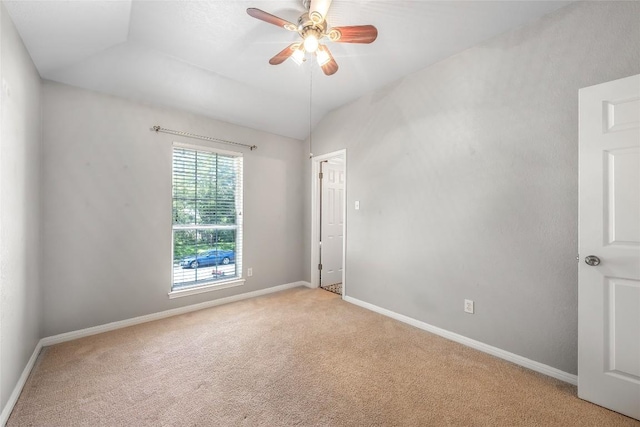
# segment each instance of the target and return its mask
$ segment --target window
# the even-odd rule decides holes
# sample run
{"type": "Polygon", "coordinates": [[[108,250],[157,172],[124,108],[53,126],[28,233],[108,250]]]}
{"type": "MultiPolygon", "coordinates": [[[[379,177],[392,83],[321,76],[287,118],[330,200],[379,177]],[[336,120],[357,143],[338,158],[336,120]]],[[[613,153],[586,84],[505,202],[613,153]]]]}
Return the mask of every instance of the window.
{"type": "Polygon", "coordinates": [[[172,210],[173,262],[172,292],[226,287],[241,283],[242,267],[242,154],[176,144],[173,150],[173,206],[172,210]]]}

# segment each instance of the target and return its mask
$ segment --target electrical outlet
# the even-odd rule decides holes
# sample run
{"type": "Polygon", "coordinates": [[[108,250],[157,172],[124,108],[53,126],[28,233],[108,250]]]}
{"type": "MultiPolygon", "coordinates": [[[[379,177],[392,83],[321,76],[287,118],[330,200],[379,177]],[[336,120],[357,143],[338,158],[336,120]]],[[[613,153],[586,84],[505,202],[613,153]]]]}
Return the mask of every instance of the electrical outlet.
{"type": "Polygon", "coordinates": [[[474,314],[474,301],[472,300],[465,299],[464,302],[464,311],[467,313],[474,314]]]}
{"type": "Polygon", "coordinates": [[[252,268],[248,268],[247,271],[247,275],[248,277],[252,277],[253,273],[253,269],[252,268]]]}

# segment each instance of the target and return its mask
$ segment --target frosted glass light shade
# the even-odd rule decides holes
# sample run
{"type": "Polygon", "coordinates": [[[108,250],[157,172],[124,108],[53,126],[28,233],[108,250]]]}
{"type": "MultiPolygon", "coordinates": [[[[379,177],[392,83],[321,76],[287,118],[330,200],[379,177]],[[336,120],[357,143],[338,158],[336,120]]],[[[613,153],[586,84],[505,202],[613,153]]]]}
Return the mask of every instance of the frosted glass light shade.
{"type": "Polygon", "coordinates": [[[318,65],[321,66],[325,65],[330,59],[330,57],[326,50],[322,49],[316,51],[316,57],[318,65]]]}
{"type": "Polygon", "coordinates": [[[301,65],[305,60],[305,54],[304,50],[300,49],[296,49],[291,56],[291,57],[294,61],[296,64],[301,65]]]}
{"type": "Polygon", "coordinates": [[[312,53],[316,51],[319,45],[319,43],[317,37],[313,34],[308,34],[304,41],[304,49],[308,52],[312,53]]]}

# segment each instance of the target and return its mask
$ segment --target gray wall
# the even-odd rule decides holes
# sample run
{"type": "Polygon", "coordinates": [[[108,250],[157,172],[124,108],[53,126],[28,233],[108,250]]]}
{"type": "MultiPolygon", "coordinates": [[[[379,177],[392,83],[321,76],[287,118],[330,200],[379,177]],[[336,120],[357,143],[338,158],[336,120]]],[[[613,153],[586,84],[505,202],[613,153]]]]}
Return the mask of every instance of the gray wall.
{"type": "Polygon", "coordinates": [[[40,78],[5,8],[4,4],[0,3],[0,75],[2,81],[0,135],[0,410],[3,409],[40,337],[41,305],[41,291],[39,281],[40,249],[39,239],[40,229],[40,192],[41,122],[40,78]]]}
{"type": "Polygon", "coordinates": [[[578,88],[640,73],[640,4],[636,2],[590,2],[571,5],[531,25],[512,31],[407,77],[329,114],[313,132],[314,155],[347,147],[347,222],[346,287],[348,295],[574,374],[577,370],[577,342],[578,88]],[[476,315],[463,313],[463,299],[476,300],[476,315]],[[353,210],[354,200],[360,200],[360,211],[353,210]]]}
{"type": "MultiPolygon", "coordinates": [[[[300,160],[303,148],[300,141],[261,132],[178,111],[166,110],[46,81],[43,86],[43,236],[44,337],[214,299],[302,280],[304,275],[302,237],[303,213],[302,164],[300,160]],[[259,146],[258,150],[239,149],[244,152],[244,269],[252,266],[254,273],[244,286],[170,300],[167,295],[171,281],[171,166],[172,142],[208,143],[149,131],[150,127],[157,124],[165,127],[259,146]]],[[[232,150],[236,148],[221,144],[221,149],[232,150]]]]}

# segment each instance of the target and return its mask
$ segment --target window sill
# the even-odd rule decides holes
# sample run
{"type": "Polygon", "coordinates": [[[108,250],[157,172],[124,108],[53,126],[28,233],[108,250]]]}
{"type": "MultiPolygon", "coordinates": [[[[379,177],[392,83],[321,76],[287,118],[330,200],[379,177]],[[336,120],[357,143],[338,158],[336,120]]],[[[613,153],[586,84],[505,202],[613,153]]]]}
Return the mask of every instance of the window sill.
{"type": "Polygon", "coordinates": [[[191,288],[172,291],[168,293],[168,297],[171,299],[203,293],[219,290],[225,289],[233,287],[241,286],[245,283],[245,279],[239,278],[241,279],[233,279],[228,281],[211,283],[191,288]]]}

